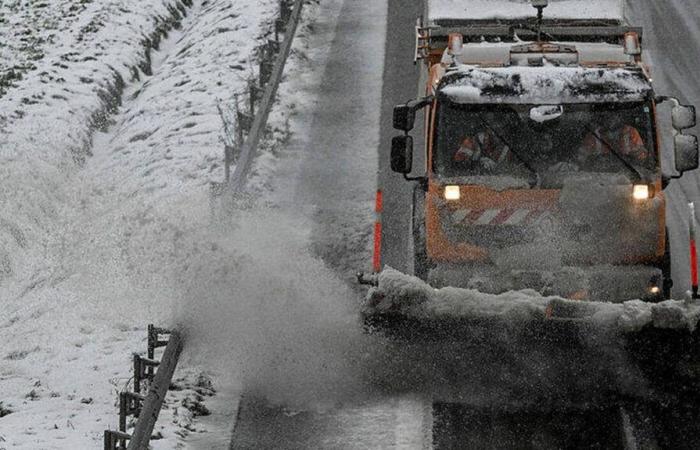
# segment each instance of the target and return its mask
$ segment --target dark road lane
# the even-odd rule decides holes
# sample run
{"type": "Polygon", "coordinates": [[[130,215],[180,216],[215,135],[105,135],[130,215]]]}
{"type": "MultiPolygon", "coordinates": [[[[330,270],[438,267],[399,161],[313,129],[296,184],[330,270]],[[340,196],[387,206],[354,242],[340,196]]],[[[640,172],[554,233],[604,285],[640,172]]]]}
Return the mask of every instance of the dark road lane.
{"type": "MultiPolygon", "coordinates": [[[[412,183],[405,181],[401,175],[393,173],[390,169],[390,149],[392,137],[400,133],[392,128],[392,112],[394,106],[416,98],[419,94],[419,65],[413,63],[415,34],[414,27],[416,20],[423,13],[423,1],[388,0],[387,30],[390,37],[386,42],[382,95],[380,131],[378,187],[384,192],[384,203],[382,249],[383,263],[404,272],[411,272],[412,263],[409,253],[411,246],[409,245],[412,183]]],[[[416,145],[414,164],[416,173],[423,171],[421,154],[422,142],[419,131],[422,127],[418,125],[413,133],[416,145]]]]}

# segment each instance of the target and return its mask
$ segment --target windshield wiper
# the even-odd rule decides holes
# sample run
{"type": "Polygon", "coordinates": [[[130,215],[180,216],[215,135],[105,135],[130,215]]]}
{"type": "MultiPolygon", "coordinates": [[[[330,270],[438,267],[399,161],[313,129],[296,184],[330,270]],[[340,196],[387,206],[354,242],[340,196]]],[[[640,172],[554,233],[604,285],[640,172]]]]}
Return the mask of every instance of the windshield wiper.
{"type": "Polygon", "coordinates": [[[631,181],[642,181],[644,177],[640,171],[626,160],[619,152],[614,149],[612,145],[587,124],[584,126],[588,132],[592,134],[597,140],[605,145],[611,153],[629,169],[638,179],[631,181]]]}
{"type": "Polygon", "coordinates": [[[537,185],[540,177],[538,171],[532,167],[528,161],[518,152],[514,146],[513,146],[494,129],[489,122],[486,121],[483,117],[479,116],[479,118],[483,125],[504,144],[508,147],[508,148],[517,158],[531,173],[534,177],[534,183],[531,179],[530,186],[531,188],[537,185]]]}

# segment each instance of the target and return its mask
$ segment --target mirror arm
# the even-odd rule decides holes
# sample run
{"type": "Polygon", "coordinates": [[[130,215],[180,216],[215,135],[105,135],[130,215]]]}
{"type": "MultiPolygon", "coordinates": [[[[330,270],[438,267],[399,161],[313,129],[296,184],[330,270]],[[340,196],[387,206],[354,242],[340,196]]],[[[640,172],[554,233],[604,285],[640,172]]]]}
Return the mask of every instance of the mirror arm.
{"type": "Polygon", "coordinates": [[[403,174],[404,179],[407,181],[417,181],[423,183],[427,182],[427,178],[423,176],[416,177],[412,177],[407,174],[403,174]]]}
{"type": "Polygon", "coordinates": [[[675,106],[680,106],[680,102],[677,98],[670,96],[660,96],[662,95],[655,97],[655,101],[657,105],[664,103],[667,101],[671,101],[674,105],[675,106]]]}
{"type": "Polygon", "coordinates": [[[415,112],[424,108],[433,102],[435,96],[429,96],[418,99],[409,101],[406,104],[411,110],[415,112]]]}

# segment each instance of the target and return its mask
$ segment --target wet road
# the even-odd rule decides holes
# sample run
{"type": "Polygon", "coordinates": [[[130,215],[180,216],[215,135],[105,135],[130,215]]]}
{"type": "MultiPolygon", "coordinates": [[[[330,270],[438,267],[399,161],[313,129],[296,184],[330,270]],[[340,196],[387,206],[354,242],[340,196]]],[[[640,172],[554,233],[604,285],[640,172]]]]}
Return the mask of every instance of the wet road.
{"type": "MultiPolygon", "coordinates": [[[[299,90],[314,107],[302,110],[296,122],[310,124],[308,129],[296,134],[285,155],[274,184],[276,201],[280,208],[291,208],[308,219],[312,227],[310,244],[318,256],[345,278],[353,278],[356,270],[369,267],[373,210],[376,182],[382,78],[387,10],[386,1],[331,0],[323,3],[322,20],[314,25],[315,35],[310,58],[321,70],[320,79],[300,83],[299,90]]],[[[431,421],[424,416],[430,413],[430,403],[410,395],[377,395],[361,392],[356,398],[344,399],[340,407],[330,398],[331,405],[301,406],[296,410],[268,404],[264,399],[244,395],[241,401],[231,446],[235,449],[425,448],[424,440],[429,438],[431,421]]],[[[414,15],[411,8],[407,8],[406,17],[414,15]]],[[[392,0],[394,10],[402,2],[392,0]]],[[[360,292],[352,300],[359,302],[360,292]]],[[[328,298],[327,302],[339,302],[334,298],[328,298]]],[[[413,89],[407,97],[416,95],[413,89]]]]}
{"type": "MultiPolygon", "coordinates": [[[[314,243],[320,255],[343,274],[359,265],[366,249],[346,243],[357,239],[358,224],[370,220],[374,184],[357,182],[369,169],[377,172],[377,185],[383,189],[385,198],[383,262],[404,271],[411,271],[409,231],[411,184],[389,170],[389,148],[392,135],[391,114],[393,106],[420,95],[418,66],[413,65],[413,23],[422,11],[421,1],[391,0],[370,3],[359,0],[336,0],[338,21],[319,24],[319,32],[329,40],[326,67],[321,83],[309,86],[309,95],[318,95],[318,107],[306,118],[313,124],[307,137],[298,140],[290,151],[293,156],[279,178],[285,198],[314,217],[319,238],[314,243]],[[386,27],[391,38],[384,44],[383,31],[386,27]],[[384,62],[369,58],[368,54],[380,55],[384,62]],[[381,42],[386,52],[376,51],[381,42]]],[[[619,407],[573,411],[504,412],[480,408],[440,404],[432,408],[429,400],[408,396],[392,396],[319,410],[294,411],[269,405],[259,399],[243,398],[231,448],[586,448],[700,448],[700,422],[693,408],[669,407],[644,408],[626,421],[619,407]]],[[[632,23],[645,26],[645,45],[659,94],[675,95],[685,101],[700,106],[700,17],[695,0],[628,0],[628,14],[632,23]]],[[[687,200],[700,200],[700,174],[692,173],[668,187],[669,208],[668,212],[677,296],[687,289],[689,274],[687,259],[687,200]]],[[[665,148],[664,164],[669,167],[670,146],[665,148]]],[[[420,154],[421,137],[416,135],[416,155],[420,154]]],[[[422,169],[422,159],[416,158],[416,173],[422,169]]]]}
{"type": "MultiPolygon", "coordinates": [[[[700,107],[700,61],[697,56],[700,52],[700,9],[696,0],[627,0],[626,14],[631,24],[644,26],[644,41],[645,61],[651,66],[656,94],[675,96],[685,103],[700,107]]],[[[684,175],[682,179],[673,181],[665,192],[668,198],[667,221],[670,233],[673,262],[674,295],[680,296],[689,289],[688,219],[689,215],[687,203],[700,201],[700,171],[695,171],[684,175]]],[[[664,137],[663,161],[665,171],[671,172],[673,151],[668,132],[664,137]]],[[[664,123],[662,127],[670,128],[670,124],[664,123]]],[[[697,133],[697,129],[691,131],[697,133]]]]}

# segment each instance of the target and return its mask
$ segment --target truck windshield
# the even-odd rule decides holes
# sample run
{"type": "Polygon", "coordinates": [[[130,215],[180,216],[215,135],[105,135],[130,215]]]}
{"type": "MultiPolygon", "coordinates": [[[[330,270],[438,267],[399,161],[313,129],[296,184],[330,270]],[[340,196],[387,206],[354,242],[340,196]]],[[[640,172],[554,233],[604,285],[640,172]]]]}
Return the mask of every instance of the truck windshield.
{"type": "Polygon", "coordinates": [[[622,173],[634,177],[644,177],[655,171],[656,161],[651,106],[647,103],[538,105],[465,105],[443,100],[438,107],[433,169],[439,176],[454,177],[500,175],[520,177],[531,177],[534,171],[538,174],[580,172],[622,173]]]}

